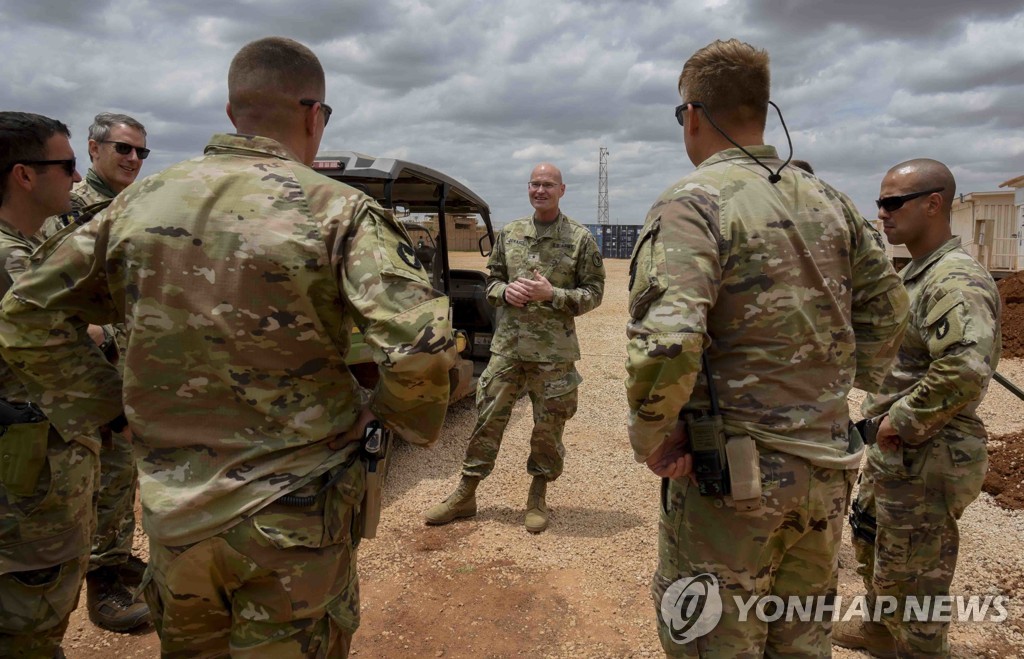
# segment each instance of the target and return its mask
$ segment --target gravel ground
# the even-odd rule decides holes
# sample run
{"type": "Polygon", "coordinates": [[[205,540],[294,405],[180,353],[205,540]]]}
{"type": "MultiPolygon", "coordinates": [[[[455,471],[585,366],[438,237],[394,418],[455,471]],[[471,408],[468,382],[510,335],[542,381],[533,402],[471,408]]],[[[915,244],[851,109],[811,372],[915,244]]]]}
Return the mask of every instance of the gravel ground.
{"type": "MultiPolygon", "coordinates": [[[[475,415],[470,399],[454,405],[439,443],[430,451],[403,445],[395,450],[378,538],[359,547],[363,622],[353,644],[353,657],[661,657],[647,586],[656,563],[658,480],[633,460],[625,430],[624,380],[627,261],[607,260],[608,279],[603,306],[577,320],[583,357],[578,367],[584,378],[578,414],[565,427],[566,466],[564,475],[548,488],[552,522],[546,532],[535,536],[524,531],[522,519],[530,479],[525,470],[532,421],[528,399],[521,400],[507,429],[496,469],[478,490],[479,514],[474,518],[435,528],[422,525],[421,512],[454,489],[475,415]]],[[[953,592],[967,594],[1004,594],[1013,598],[1004,623],[954,623],[951,633],[954,657],[1024,657],[1024,554],[1024,512],[1001,510],[984,494],[967,511],[961,523],[962,550],[953,592]]],[[[156,656],[154,633],[126,637],[101,632],[90,625],[80,608],[70,630],[67,657],[156,656]]],[[[981,410],[992,435],[1024,429],[1024,404],[994,384],[981,410]]],[[[848,598],[861,591],[848,538],[843,540],[840,593],[848,598]]],[[[1006,360],[999,370],[1011,380],[1024,385],[1024,360],[1006,360]]],[[[452,267],[482,268],[484,259],[466,254],[452,254],[452,267]]],[[[836,657],[868,656],[836,648],[836,657]]],[[[859,407],[859,392],[854,392],[851,409],[859,407]]]]}

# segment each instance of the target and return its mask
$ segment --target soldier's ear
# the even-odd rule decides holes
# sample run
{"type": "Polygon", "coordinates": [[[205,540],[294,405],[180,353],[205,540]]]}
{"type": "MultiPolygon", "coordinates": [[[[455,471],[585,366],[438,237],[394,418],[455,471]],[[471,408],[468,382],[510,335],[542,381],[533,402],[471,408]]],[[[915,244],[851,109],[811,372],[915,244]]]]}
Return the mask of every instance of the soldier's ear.
{"type": "Polygon", "coordinates": [[[232,107],[230,101],[227,101],[225,109],[226,113],[233,126],[237,129],[237,123],[233,113],[232,107]]]}

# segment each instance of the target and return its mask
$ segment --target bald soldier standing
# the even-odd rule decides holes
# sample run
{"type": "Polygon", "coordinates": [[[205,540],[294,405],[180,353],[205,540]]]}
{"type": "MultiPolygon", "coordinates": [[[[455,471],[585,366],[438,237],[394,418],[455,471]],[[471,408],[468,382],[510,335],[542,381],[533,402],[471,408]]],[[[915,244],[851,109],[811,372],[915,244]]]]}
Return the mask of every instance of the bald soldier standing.
{"type": "Polygon", "coordinates": [[[590,231],[561,212],[558,204],[566,189],[560,171],[553,165],[545,162],[534,167],[527,187],[534,214],[511,222],[501,229],[488,262],[487,300],[499,309],[498,326],[492,340],[490,362],[478,381],[476,400],[478,419],[467,448],[460,484],[450,497],[424,512],[427,524],[443,524],[476,514],[475,492],[480,481],[492,472],[504,432],[519,393],[525,388],[532,400],[534,422],[527,471],[532,477],[524,521],[527,531],[541,533],[547,526],[546,484],[562,474],[565,451],[562,438],[565,423],[577,409],[577,388],[581,380],[574,363],[581,357],[573,319],[601,305],[605,275],[601,254],[590,231]]]}
{"type": "Polygon", "coordinates": [[[454,351],[447,300],[434,292],[421,265],[405,263],[400,250],[413,248],[402,226],[369,197],[310,169],[330,116],[322,65],[308,48],[290,39],[270,37],[243,46],[229,67],[227,113],[239,134],[214,134],[202,157],[176,164],[118,195],[106,211],[63,239],[47,243],[48,250],[4,300],[0,317],[0,353],[22,376],[55,425],[66,436],[105,424],[130,424],[139,465],[143,523],[150,540],[150,564],[144,589],[165,657],[345,657],[359,620],[356,548],[365,474],[361,438],[374,416],[412,443],[429,444],[437,438],[446,410],[454,351]],[[117,369],[81,343],[82,321],[128,323],[123,389],[117,369]],[[345,364],[353,323],[362,330],[379,366],[380,383],[373,392],[362,391],[345,364]]]}
{"type": "Polygon", "coordinates": [[[853,386],[875,391],[895,353],[906,322],[907,297],[876,233],[846,196],[804,171],[788,167],[763,140],[771,89],[768,53],[735,39],[713,42],[690,56],[677,81],[682,102],[675,110],[686,151],[696,170],[668,188],[651,208],[633,256],[630,279],[626,393],[630,412],[628,428],[635,459],[662,477],[658,567],[651,585],[662,645],[669,656],[737,657],[830,655],[828,623],[787,617],[769,622],[742,615],[735,600],[769,596],[825,599],[836,594],[839,550],[845,509],[863,450],[857,434],[850,432],[847,396],[853,386]],[[721,621],[704,635],[690,635],[684,593],[691,582],[706,584],[722,602],[721,621]]]}
{"type": "Polygon", "coordinates": [[[979,496],[987,468],[986,430],[977,412],[997,365],[1001,350],[1000,297],[990,273],[961,247],[960,238],[951,235],[951,209],[955,193],[955,178],[942,162],[918,158],[892,167],[882,181],[877,213],[890,244],[904,244],[914,259],[899,273],[910,296],[910,322],[896,361],[877,394],[864,399],[863,416],[878,418],[877,443],[869,448],[851,521],[854,525],[852,540],[867,592],[868,611],[873,614],[878,597],[894,598],[896,605],[878,619],[840,621],[833,630],[833,642],[840,646],[867,650],[877,657],[949,656],[948,621],[905,619],[906,597],[948,596],[959,552],[958,521],[967,506],[979,496]]]}

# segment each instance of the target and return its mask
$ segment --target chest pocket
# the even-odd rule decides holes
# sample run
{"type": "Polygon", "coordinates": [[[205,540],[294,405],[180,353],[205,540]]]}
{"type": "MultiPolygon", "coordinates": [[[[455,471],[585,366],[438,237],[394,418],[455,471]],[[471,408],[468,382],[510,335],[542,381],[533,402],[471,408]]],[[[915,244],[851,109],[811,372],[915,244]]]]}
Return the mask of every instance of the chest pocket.
{"type": "Polygon", "coordinates": [[[644,227],[639,237],[631,258],[628,302],[630,315],[635,320],[640,320],[645,316],[651,303],[662,295],[666,291],[665,261],[663,248],[657,240],[661,225],[659,216],[644,227]]]}
{"type": "Polygon", "coordinates": [[[924,336],[931,355],[942,354],[953,345],[974,343],[968,337],[969,319],[966,301],[960,291],[952,291],[940,300],[928,313],[924,322],[924,336]]]}

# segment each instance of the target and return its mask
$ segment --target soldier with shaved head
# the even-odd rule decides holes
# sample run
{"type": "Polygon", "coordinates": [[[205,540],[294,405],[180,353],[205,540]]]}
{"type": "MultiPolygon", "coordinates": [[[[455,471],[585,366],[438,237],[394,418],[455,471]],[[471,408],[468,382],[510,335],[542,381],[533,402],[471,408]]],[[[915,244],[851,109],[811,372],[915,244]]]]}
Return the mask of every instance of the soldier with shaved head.
{"type": "Polygon", "coordinates": [[[960,238],[951,235],[951,206],[956,193],[954,176],[942,162],[917,158],[892,167],[882,179],[878,215],[889,243],[906,245],[913,259],[900,273],[911,299],[910,323],[895,364],[877,394],[868,396],[861,412],[879,420],[876,445],[870,447],[851,519],[854,529],[852,539],[872,612],[879,596],[896,600],[880,621],[855,619],[837,624],[833,632],[833,642],[844,647],[864,649],[879,657],[948,656],[948,622],[904,616],[908,598],[948,596],[959,549],[958,521],[967,506],[979,496],[987,467],[986,431],[977,411],[997,365],[1001,350],[1000,297],[991,275],[962,248],[960,238]]]}
{"type": "Polygon", "coordinates": [[[412,443],[429,444],[437,438],[446,410],[454,351],[447,300],[433,291],[424,267],[401,258],[413,249],[402,225],[369,197],[310,168],[330,116],[322,66],[309,48],[289,39],[270,37],[243,46],[230,66],[227,113],[239,133],[214,135],[202,156],[173,166],[120,193],[106,210],[66,239],[46,242],[45,253],[5,299],[0,314],[0,354],[18,371],[64,437],[110,422],[130,424],[139,472],[144,527],[150,539],[150,564],[143,587],[164,656],[345,657],[360,619],[356,557],[366,473],[361,443],[365,426],[376,418],[412,443]],[[120,322],[129,326],[123,380],[97,349],[82,350],[83,322],[120,322]],[[380,367],[376,390],[363,391],[345,364],[353,326],[359,326],[380,367]]]}
{"type": "Polygon", "coordinates": [[[442,524],[477,514],[475,492],[480,481],[492,472],[505,429],[519,394],[525,389],[532,400],[534,420],[527,471],[533,478],[527,498],[524,525],[529,532],[540,533],[548,526],[547,484],[562,475],[565,450],[561,439],[566,421],[576,413],[578,384],[582,381],[574,365],[580,357],[574,318],[596,308],[602,301],[605,275],[601,254],[590,231],[561,212],[558,204],[566,189],[560,170],[548,162],[534,167],[527,188],[534,213],[503,226],[488,262],[487,300],[501,311],[491,346],[492,356],[478,383],[476,398],[478,418],[467,448],[460,482],[453,494],[424,513],[427,524],[442,524]]]}

